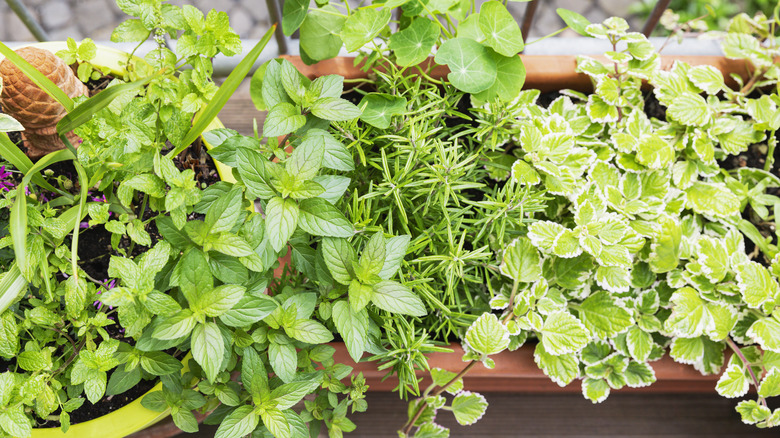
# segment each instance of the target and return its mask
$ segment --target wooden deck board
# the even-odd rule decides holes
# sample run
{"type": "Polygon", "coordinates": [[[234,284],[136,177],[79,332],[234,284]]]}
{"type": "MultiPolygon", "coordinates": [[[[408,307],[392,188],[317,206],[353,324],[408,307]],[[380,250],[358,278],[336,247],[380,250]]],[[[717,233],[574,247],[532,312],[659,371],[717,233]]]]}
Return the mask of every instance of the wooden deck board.
{"type": "MultiPolygon", "coordinates": [[[[594,405],[577,394],[512,394],[492,393],[484,394],[490,404],[485,417],[472,426],[459,426],[450,412],[440,412],[437,419],[440,424],[451,427],[451,438],[479,437],[494,438],[529,437],[550,438],[556,437],[607,438],[628,437],[632,438],[655,437],[685,438],[690,437],[745,438],[778,437],[780,433],[775,429],[759,429],[742,423],[734,408],[737,401],[723,398],[714,393],[710,395],[662,394],[613,394],[602,404],[594,405]]],[[[357,424],[357,430],[345,435],[353,438],[397,438],[396,430],[405,422],[406,403],[400,401],[395,393],[370,393],[367,397],[369,409],[366,413],[353,414],[348,417],[357,424]]],[[[202,426],[198,434],[182,434],[175,438],[198,438],[213,437],[216,430],[215,426],[202,426]]]]}

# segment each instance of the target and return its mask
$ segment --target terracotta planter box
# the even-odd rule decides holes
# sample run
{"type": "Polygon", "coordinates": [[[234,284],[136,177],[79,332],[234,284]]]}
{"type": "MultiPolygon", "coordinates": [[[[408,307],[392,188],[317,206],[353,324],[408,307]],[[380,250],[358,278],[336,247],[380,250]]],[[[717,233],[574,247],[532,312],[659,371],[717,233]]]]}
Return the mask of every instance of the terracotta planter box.
{"type": "MultiPolygon", "coordinates": [[[[524,89],[538,89],[544,92],[571,89],[586,92],[592,91],[591,79],[586,75],[575,72],[576,62],[576,56],[570,55],[520,55],[526,69],[526,78],[524,89]]],[[[311,65],[307,65],[297,56],[284,55],[282,58],[289,60],[306,76],[311,79],[328,74],[338,74],[350,79],[367,78],[368,74],[355,65],[355,58],[349,57],[339,57],[327,60],[311,65]]],[[[669,69],[675,61],[683,61],[693,65],[711,65],[721,70],[727,85],[733,87],[737,84],[730,76],[731,72],[743,75],[753,70],[751,65],[743,60],[733,60],[717,56],[661,56],[662,69],[669,69]]],[[[450,72],[446,66],[436,66],[431,74],[435,79],[444,77],[450,72]]],[[[597,59],[606,60],[603,56],[593,56],[597,59]]],[[[430,58],[426,63],[433,62],[430,58]]]]}
{"type": "MultiPolygon", "coordinates": [[[[533,354],[535,343],[531,342],[514,351],[506,351],[490,357],[495,360],[496,366],[491,371],[480,364],[471,369],[464,379],[465,389],[480,392],[545,393],[581,393],[581,385],[576,381],[564,387],[558,386],[538,368],[534,361],[533,354]]],[[[648,387],[640,388],[623,387],[619,392],[672,393],[713,393],[719,375],[703,376],[691,366],[678,363],[667,355],[658,361],[650,363],[655,372],[657,381],[648,387]]],[[[377,370],[378,362],[365,362],[355,363],[350,357],[343,343],[338,342],[329,344],[336,348],[335,360],[353,367],[355,373],[362,372],[369,386],[369,391],[387,392],[393,390],[398,382],[397,378],[389,378],[382,381],[388,370],[377,370]]],[[[458,372],[467,364],[460,359],[464,353],[460,344],[451,344],[452,353],[435,353],[427,355],[430,368],[441,368],[453,372],[458,372]]],[[[417,375],[424,378],[420,386],[422,390],[431,383],[426,372],[421,372],[417,375]]]]}

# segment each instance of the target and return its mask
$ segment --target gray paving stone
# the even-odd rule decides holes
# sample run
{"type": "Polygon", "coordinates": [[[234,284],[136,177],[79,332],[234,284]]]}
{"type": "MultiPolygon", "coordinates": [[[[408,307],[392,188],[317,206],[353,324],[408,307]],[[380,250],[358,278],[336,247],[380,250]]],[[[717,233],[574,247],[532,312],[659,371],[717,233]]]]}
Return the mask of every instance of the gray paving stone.
{"type": "Polygon", "coordinates": [[[9,41],[36,41],[34,37],[16,15],[12,13],[8,13],[4,18],[6,35],[4,40],[9,41]]]}
{"type": "Polygon", "coordinates": [[[109,1],[113,3],[113,0],[81,0],[76,3],[75,8],[76,19],[82,32],[87,35],[91,35],[96,30],[108,26],[113,26],[116,21],[111,8],[108,4],[109,1]]]}
{"type": "Polygon", "coordinates": [[[41,18],[41,25],[46,29],[52,29],[61,27],[73,19],[71,8],[65,0],[58,0],[45,3],[39,7],[39,11],[41,18]]]}
{"type": "Polygon", "coordinates": [[[254,21],[248,11],[240,5],[235,5],[228,13],[231,26],[235,32],[242,36],[248,35],[254,25],[254,21]]]}
{"type": "Polygon", "coordinates": [[[67,27],[49,31],[49,35],[52,40],[57,41],[64,41],[69,37],[75,39],[73,40],[79,41],[85,38],[85,36],[79,28],[74,24],[67,27]]]}
{"type": "Polygon", "coordinates": [[[608,16],[617,16],[627,18],[630,5],[635,2],[623,0],[599,0],[599,5],[602,11],[608,16]]]}

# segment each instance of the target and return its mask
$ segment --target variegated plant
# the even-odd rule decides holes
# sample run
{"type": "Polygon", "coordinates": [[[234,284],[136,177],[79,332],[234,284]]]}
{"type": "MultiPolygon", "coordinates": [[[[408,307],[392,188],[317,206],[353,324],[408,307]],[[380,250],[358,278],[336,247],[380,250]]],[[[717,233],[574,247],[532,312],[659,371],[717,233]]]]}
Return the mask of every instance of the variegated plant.
{"type": "Polygon", "coordinates": [[[523,91],[512,104],[489,103],[477,110],[481,125],[473,133],[504,157],[495,161],[514,160],[505,182],[545,192],[548,206],[542,213],[526,213],[532,223],[512,241],[506,239],[499,272],[507,278],[489,303],[495,312],[481,315],[464,334],[467,367],[459,374],[433,370],[434,386],[414,403],[406,435],[416,426],[424,436],[446,436],[433,421],[445,390],[458,394],[448,407],[463,425],[478,420],[488,403],[479,395],[459,392],[463,374],[480,362],[492,368],[491,354],[521,346],[529,336],[537,338],[534,359],[543,372],[562,387],[580,379],[584,396],[596,403],[605,400],[613,389],[650,386],[656,379],[652,363],[668,353],[677,362],[690,364],[703,374],[722,374],[715,388],[723,397],[743,397],[753,386],[757,395],[736,405],[744,422],[768,428],[780,424],[780,409],[771,410],[766,399],[780,394],[780,263],[773,221],[780,199],[766,191],[780,186],[780,180],[773,170],[773,157],[780,120],[777,85],[780,74],[775,20],[735,16],[722,43],[727,57],[745,59],[756,66],[747,78],[736,78],[737,88],[728,87],[722,73],[711,65],[692,66],[679,61],[665,71],[654,48],[642,34],[630,32],[624,19],[614,18],[586,27],[591,36],[607,41],[606,61],[580,56],[577,69],[591,77],[596,92],[588,95],[566,90],[546,108],[537,104],[538,90],[523,91]],[[767,153],[765,168],[723,168],[725,162],[753,146],[767,153]],[[648,116],[645,110],[649,95],[640,88],[648,81],[655,97],[665,109],[665,119],[648,116]]]}

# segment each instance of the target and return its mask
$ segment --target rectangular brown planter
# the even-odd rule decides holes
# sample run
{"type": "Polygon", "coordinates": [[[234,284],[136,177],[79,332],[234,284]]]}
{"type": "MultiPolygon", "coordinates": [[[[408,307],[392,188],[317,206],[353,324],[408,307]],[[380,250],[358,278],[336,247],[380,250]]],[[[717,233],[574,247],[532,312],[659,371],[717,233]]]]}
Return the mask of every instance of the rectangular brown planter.
{"type": "MultiPolygon", "coordinates": [[[[535,364],[533,354],[535,343],[529,343],[514,351],[505,351],[491,357],[496,363],[495,369],[488,369],[481,365],[473,367],[464,379],[465,389],[480,392],[551,393],[580,393],[582,388],[576,381],[562,388],[552,381],[535,364]]],[[[691,366],[675,362],[670,356],[666,355],[661,359],[650,364],[654,369],[657,381],[648,387],[642,388],[622,388],[620,392],[671,393],[713,393],[719,375],[703,376],[691,366]]],[[[355,363],[350,357],[344,344],[340,342],[330,343],[336,350],[334,358],[337,363],[343,363],[353,367],[355,373],[362,372],[371,391],[392,391],[398,383],[397,378],[393,377],[383,380],[388,370],[377,370],[378,362],[363,362],[355,363]]],[[[435,353],[427,355],[430,368],[440,368],[453,372],[458,372],[467,364],[460,359],[465,354],[460,344],[449,344],[452,353],[435,353]]],[[[424,378],[420,388],[424,388],[431,383],[426,372],[419,372],[418,376],[424,378]]],[[[364,358],[370,356],[365,353],[364,358]]]]}
{"type": "MultiPolygon", "coordinates": [[[[544,393],[581,393],[581,386],[577,381],[562,388],[552,381],[535,364],[533,356],[535,345],[528,344],[515,351],[505,351],[492,357],[497,365],[492,370],[479,365],[473,368],[464,379],[467,390],[489,392],[544,393]]],[[[538,89],[543,92],[570,89],[586,92],[592,91],[591,79],[587,75],[575,72],[577,56],[520,55],[526,69],[525,89],[538,89]]],[[[703,376],[691,366],[678,363],[667,355],[658,361],[651,363],[658,381],[646,388],[622,388],[620,392],[671,393],[713,393],[719,375],[703,376]]],[[[311,79],[330,74],[338,74],[348,79],[368,78],[368,74],[355,65],[355,57],[338,57],[307,66],[300,57],[285,55],[283,58],[293,63],[300,72],[311,79]]],[[[695,65],[712,65],[722,72],[727,85],[734,87],[737,83],[730,77],[732,73],[744,75],[752,71],[753,66],[743,60],[733,60],[717,56],[661,56],[662,69],[670,69],[676,60],[695,65]]],[[[334,360],[352,366],[355,372],[362,372],[371,391],[392,391],[398,383],[397,377],[385,379],[387,370],[378,371],[376,362],[365,362],[355,363],[350,357],[343,343],[331,343],[336,349],[334,360]]],[[[457,373],[467,364],[461,360],[463,350],[460,344],[451,344],[452,353],[435,353],[427,356],[431,368],[440,368],[457,373]]],[[[435,66],[430,75],[435,78],[443,78],[450,72],[446,66],[435,66]]],[[[424,371],[417,374],[423,378],[422,389],[431,383],[424,371]]],[[[425,63],[429,64],[433,62],[430,57],[425,63]]],[[[596,59],[607,60],[603,57],[595,56],[596,59]]]]}
{"type": "MultiPolygon", "coordinates": [[[[520,55],[526,69],[526,78],[524,89],[538,89],[543,92],[571,89],[586,92],[592,91],[591,79],[585,74],[576,72],[576,56],[570,55],[520,55]]],[[[339,74],[348,79],[368,78],[368,74],[355,65],[355,58],[349,57],[339,57],[322,61],[312,65],[307,65],[297,56],[284,55],[281,57],[292,62],[299,71],[310,79],[330,74],[339,74]]],[[[718,56],[661,56],[661,69],[670,69],[675,61],[684,61],[691,65],[711,65],[717,68],[723,73],[726,84],[733,88],[737,83],[729,76],[733,73],[744,75],[753,70],[752,65],[743,60],[734,60],[718,56]]],[[[430,76],[437,78],[443,78],[450,72],[446,66],[435,66],[430,76]]],[[[594,56],[593,58],[607,61],[604,56],[594,56]]],[[[424,64],[433,63],[430,58],[424,64]]]]}

